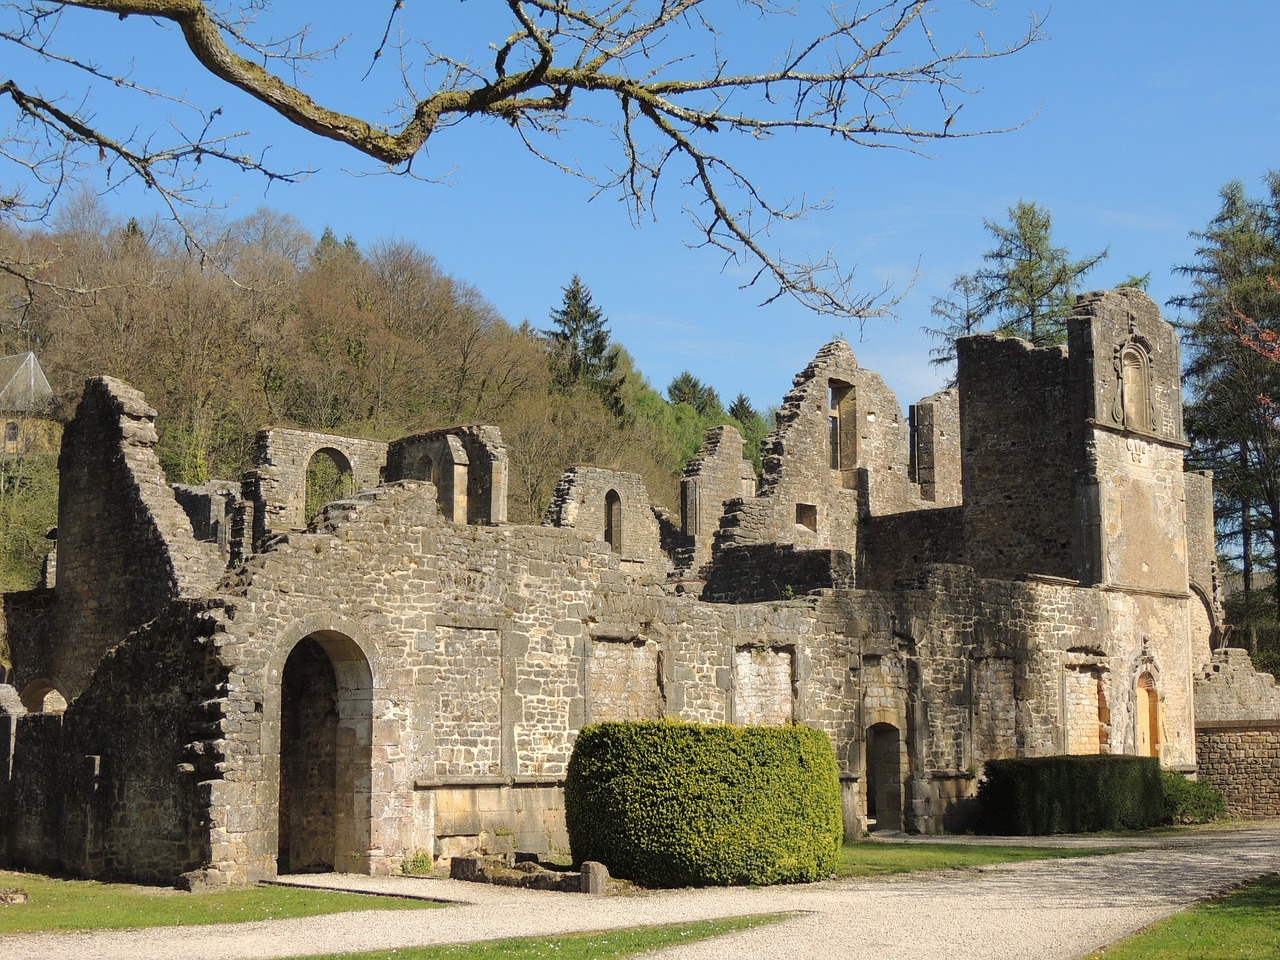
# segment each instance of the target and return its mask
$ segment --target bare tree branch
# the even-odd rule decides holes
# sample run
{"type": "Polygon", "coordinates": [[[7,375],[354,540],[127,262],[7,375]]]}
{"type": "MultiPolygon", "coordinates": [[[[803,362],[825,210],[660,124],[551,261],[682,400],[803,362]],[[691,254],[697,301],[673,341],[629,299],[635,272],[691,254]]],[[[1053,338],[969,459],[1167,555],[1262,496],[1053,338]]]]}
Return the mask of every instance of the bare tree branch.
{"type": "MultiPolygon", "coordinates": [[[[965,67],[1019,51],[1041,36],[1037,17],[1007,43],[992,47],[976,31],[974,45],[943,41],[933,30],[928,0],[884,0],[830,7],[820,30],[783,0],[741,0],[733,13],[702,0],[502,0],[511,25],[487,50],[445,51],[443,33],[428,18],[450,4],[440,0],[424,15],[402,0],[390,0],[366,78],[380,62],[396,30],[404,98],[395,123],[380,122],[326,105],[304,90],[303,79],[337,47],[310,50],[310,24],[272,37],[260,21],[268,0],[224,8],[204,0],[21,0],[0,4],[22,23],[0,37],[48,60],[76,67],[92,80],[131,86],[130,76],[79,60],[56,48],[56,26],[67,8],[146,18],[177,28],[191,56],[210,74],[252,96],[291,124],[343,144],[403,174],[435,135],[464,119],[486,117],[504,120],[538,158],[626,199],[635,220],[653,209],[664,174],[686,191],[699,245],[720,249],[732,262],[757,265],[749,285],[767,284],[766,302],[789,294],[820,313],[857,317],[873,316],[890,306],[882,291],[862,294],[831,256],[798,260],[770,249],[770,228],[822,208],[822,204],[769,198],[740,159],[740,147],[775,135],[821,136],[852,145],[918,151],[928,142],[998,132],[956,124],[966,96],[965,67]],[[572,125],[599,125],[610,103],[621,109],[614,132],[622,162],[596,171],[559,157],[558,140],[572,125]],[[769,63],[751,64],[751,49],[725,49],[716,16],[735,16],[735,23],[782,39],[769,63]]],[[[46,98],[0,75],[0,87],[34,134],[6,153],[46,186],[60,182],[85,146],[176,202],[192,191],[187,167],[209,157],[284,181],[297,176],[268,170],[260,158],[235,153],[227,136],[210,137],[211,112],[191,142],[153,150],[149,136],[113,136],[96,128],[84,102],[46,98]]],[[[16,190],[0,211],[20,209],[27,200],[16,190]]],[[[977,13],[989,13],[990,0],[968,0],[977,13]]],[[[461,21],[473,15],[459,1],[452,14],[461,21]]]]}

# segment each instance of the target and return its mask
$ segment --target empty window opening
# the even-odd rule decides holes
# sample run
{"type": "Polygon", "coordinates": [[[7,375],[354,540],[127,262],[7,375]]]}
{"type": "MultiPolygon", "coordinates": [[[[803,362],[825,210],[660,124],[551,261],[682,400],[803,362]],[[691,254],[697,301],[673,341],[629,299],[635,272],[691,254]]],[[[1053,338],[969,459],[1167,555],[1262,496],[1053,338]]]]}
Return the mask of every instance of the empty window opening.
{"type": "Polygon", "coordinates": [[[856,405],[856,389],[843,381],[831,380],[829,384],[828,403],[828,440],[830,469],[841,471],[841,487],[852,489],[855,485],[856,469],[858,454],[858,429],[856,405]]]}
{"type": "Polygon", "coordinates": [[[604,507],[605,513],[605,538],[613,552],[618,553],[622,551],[622,506],[619,494],[614,490],[609,490],[606,495],[604,507]]]}
{"type": "Polygon", "coordinates": [[[13,444],[17,443],[19,436],[19,423],[12,421],[6,422],[5,433],[5,439],[6,443],[13,444]]]}
{"type": "Polygon", "coordinates": [[[305,516],[309,522],[327,504],[344,498],[354,492],[354,479],[350,461],[339,451],[332,448],[322,448],[312,456],[307,469],[305,504],[305,516]]]}
{"type": "Polygon", "coordinates": [[[818,515],[816,505],[810,504],[796,503],[796,524],[816,533],[817,529],[818,515]]]}

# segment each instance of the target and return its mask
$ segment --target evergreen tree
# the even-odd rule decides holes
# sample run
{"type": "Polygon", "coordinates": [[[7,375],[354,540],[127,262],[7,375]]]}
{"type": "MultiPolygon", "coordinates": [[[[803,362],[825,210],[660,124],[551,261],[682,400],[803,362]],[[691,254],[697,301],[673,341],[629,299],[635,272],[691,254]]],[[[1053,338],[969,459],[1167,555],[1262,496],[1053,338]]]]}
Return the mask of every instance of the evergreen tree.
{"type": "Polygon", "coordinates": [[[1008,210],[1008,224],[983,223],[996,242],[995,247],[984,254],[985,265],[972,274],[961,274],[952,284],[953,297],[936,298],[930,312],[946,321],[942,327],[923,330],[942,342],[930,352],[935,364],[950,364],[955,358],[955,340],[979,331],[990,321],[998,333],[1022,338],[1038,346],[1062,343],[1066,337],[1066,321],[1072,311],[1082,277],[1108,255],[1108,250],[1079,259],[1071,259],[1066,249],[1052,245],[1050,212],[1033,203],[1020,201],[1008,210]]]}
{"type": "MultiPolygon", "coordinates": [[[[1280,428],[1274,398],[1280,398],[1280,366],[1252,348],[1239,336],[1239,320],[1246,317],[1254,331],[1280,333],[1280,295],[1269,279],[1280,274],[1280,172],[1267,176],[1268,198],[1259,201],[1249,198],[1239,180],[1222,188],[1220,210],[1204,232],[1192,234],[1199,242],[1194,262],[1177,269],[1191,280],[1191,292],[1170,302],[1191,312],[1182,332],[1187,358],[1185,384],[1192,399],[1185,410],[1185,425],[1191,445],[1189,465],[1214,471],[1216,510],[1220,548],[1232,562],[1239,562],[1245,593],[1252,591],[1257,568],[1276,570],[1276,547],[1280,540],[1280,428]]],[[[1277,583],[1270,606],[1273,617],[1280,613],[1280,587],[1277,583]]]]}
{"type": "Polygon", "coordinates": [[[745,425],[759,418],[758,414],[745,394],[739,393],[730,406],[728,412],[729,416],[736,420],[741,424],[745,425]]]}
{"type": "Polygon", "coordinates": [[[557,385],[567,392],[580,385],[596,392],[618,416],[622,413],[620,393],[621,379],[617,372],[617,353],[610,343],[610,335],[602,310],[594,304],[589,290],[578,275],[574,273],[568,286],[564,288],[562,305],[550,312],[551,328],[541,331],[550,346],[553,370],[557,385]]]}
{"type": "Polygon", "coordinates": [[[703,418],[722,418],[725,412],[717,392],[713,387],[703,383],[689,371],[685,370],[675,377],[668,386],[668,401],[673,404],[687,403],[703,418]]]}

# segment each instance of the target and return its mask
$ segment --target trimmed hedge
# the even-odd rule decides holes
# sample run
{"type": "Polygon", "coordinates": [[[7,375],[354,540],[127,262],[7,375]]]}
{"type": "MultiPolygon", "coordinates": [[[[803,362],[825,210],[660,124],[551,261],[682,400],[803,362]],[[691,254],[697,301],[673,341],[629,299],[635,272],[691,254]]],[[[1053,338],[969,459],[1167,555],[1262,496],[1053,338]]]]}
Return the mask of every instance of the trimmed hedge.
{"type": "Polygon", "coordinates": [[[1225,800],[1222,794],[1206,781],[1192,781],[1174,771],[1163,771],[1163,781],[1165,796],[1165,813],[1164,822],[1168,824],[1202,824],[1225,818],[1227,814],[1225,800]]]}
{"type": "Polygon", "coordinates": [[[574,862],[602,861],[612,874],[651,887],[787,883],[825,879],[834,873],[843,834],[838,770],[832,746],[825,733],[805,727],[727,727],[671,721],[611,722],[585,726],[578,736],[568,768],[565,790],[566,823],[574,862]]]}
{"type": "Polygon", "coordinates": [[[982,832],[1011,835],[1030,835],[1087,832],[1109,829],[1146,829],[1163,823],[1165,815],[1165,792],[1157,758],[1114,755],[1074,755],[987,761],[984,768],[985,779],[978,792],[982,832]]]}

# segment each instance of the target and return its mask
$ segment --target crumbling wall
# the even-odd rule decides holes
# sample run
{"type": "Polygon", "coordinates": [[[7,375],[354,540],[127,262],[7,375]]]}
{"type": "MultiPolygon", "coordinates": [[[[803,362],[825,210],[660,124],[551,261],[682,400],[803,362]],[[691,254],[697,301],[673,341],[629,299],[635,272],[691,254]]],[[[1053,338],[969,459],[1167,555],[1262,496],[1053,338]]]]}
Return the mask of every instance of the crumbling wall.
{"type": "Polygon", "coordinates": [[[1280,688],[1271,674],[1255,670],[1247,650],[1223,647],[1212,652],[1212,662],[1201,667],[1194,679],[1196,759],[1199,777],[1223,792],[1230,817],[1264,817],[1280,815],[1280,688]]]}
{"type": "Polygon", "coordinates": [[[638,474],[587,466],[569,467],[563,474],[544,517],[544,525],[572,528],[594,539],[604,540],[623,564],[653,564],[665,570],[670,562],[662,547],[659,525],[642,479],[638,474]]]}
{"type": "Polygon", "coordinates": [[[155,412],[136,389],[106,377],[89,381],[75,416],[65,430],[60,458],[58,576],[56,590],[56,625],[45,636],[50,645],[37,668],[14,653],[18,687],[40,675],[53,679],[64,697],[72,701],[83,689],[106,651],[137,627],[159,614],[172,598],[200,596],[210,591],[225,567],[216,545],[195,540],[189,519],[168,487],[156,453],[155,412]]]}
{"type": "Polygon", "coordinates": [[[698,572],[710,561],[716,531],[719,527],[726,501],[737,498],[749,499],[755,496],[756,479],[753,464],[743,458],[744,442],[737,430],[730,425],[721,425],[708,430],[695,458],[686,465],[681,483],[682,532],[692,540],[692,554],[676,567],[698,572]]]}
{"type": "Polygon", "coordinates": [[[920,499],[943,507],[960,505],[962,498],[959,393],[953,388],[937,392],[919,401],[910,407],[911,441],[911,476],[918,485],[920,499]]]}
{"type": "Polygon", "coordinates": [[[5,820],[9,834],[8,864],[92,877],[115,877],[170,884],[209,859],[207,784],[218,777],[216,743],[220,740],[219,684],[222,677],[208,638],[211,625],[202,621],[203,603],[181,600],[162,615],[110,651],[88,687],[63,715],[29,715],[19,720],[11,796],[5,820]]]}
{"type": "Polygon", "coordinates": [[[263,429],[256,435],[253,453],[253,469],[243,480],[243,498],[254,504],[254,541],[259,544],[269,533],[303,529],[310,518],[305,516],[308,468],[314,456],[321,451],[334,451],[349,465],[355,491],[378,485],[387,456],[387,443],[284,428],[263,429]]]}
{"type": "Polygon", "coordinates": [[[962,478],[967,547],[965,560],[986,577],[1014,577],[1025,572],[1071,578],[1075,573],[1073,513],[1073,437],[1065,350],[1059,347],[1035,348],[1024,341],[991,335],[962,338],[957,344],[962,447],[962,478]]]}
{"type": "Polygon", "coordinates": [[[506,523],[509,461],[505,445],[497,428],[490,426],[467,426],[424,432],[400,439],[389,445],[384,479],[388,482],[403,480],[427,480],[435,485],[442,514],[457,523],[506,523]]]}

